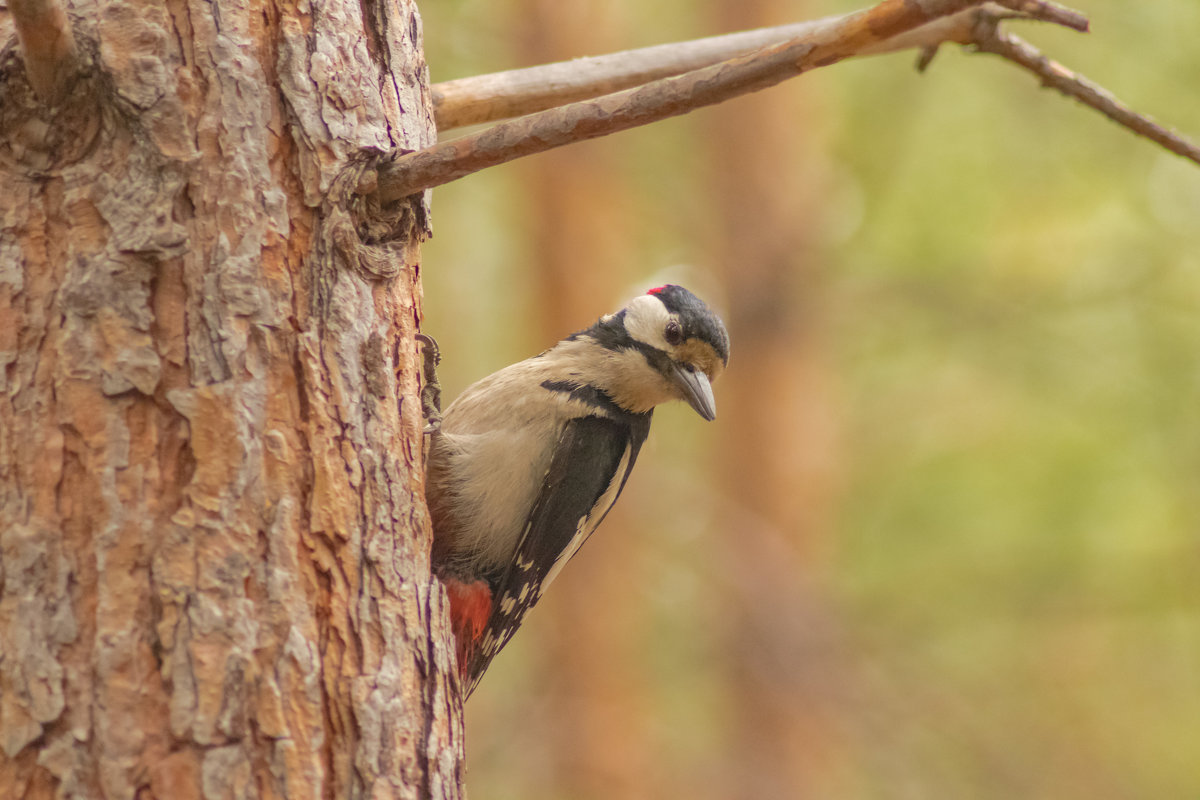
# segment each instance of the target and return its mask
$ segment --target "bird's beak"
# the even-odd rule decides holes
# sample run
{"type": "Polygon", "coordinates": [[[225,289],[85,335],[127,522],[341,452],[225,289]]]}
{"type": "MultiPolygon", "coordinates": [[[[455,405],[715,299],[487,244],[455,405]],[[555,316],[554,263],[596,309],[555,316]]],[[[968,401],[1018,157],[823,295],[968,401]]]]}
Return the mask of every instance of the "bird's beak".
{"type": "Polygon", "coordinates": [[[716,415],[715,400],[711,384],[708,377],[703,371],[691,369],[677,363],[673,363],[674,380],[677,385],[682,390],[684,397],[691,407],[703,418],[708,421],[714,420],[716,415]]]}

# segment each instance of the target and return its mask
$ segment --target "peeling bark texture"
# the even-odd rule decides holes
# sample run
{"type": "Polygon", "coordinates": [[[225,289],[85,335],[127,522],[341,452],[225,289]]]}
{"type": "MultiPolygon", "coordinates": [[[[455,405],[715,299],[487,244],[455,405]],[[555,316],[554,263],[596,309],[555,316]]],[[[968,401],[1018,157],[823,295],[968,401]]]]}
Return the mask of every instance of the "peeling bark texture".
{"type": "Polygon", "coordinates": [[[454,693],[444,595],[428,569],[429,528],[422,490],[422,432],[414,335],[420,319],[419,242],[429,231],[424,197],[384,207],[361,197],[377,153],[429,146],[435,137],[418,13],[413,0],[233,3],[226,0],[77,0],[69,5],[80,74],[51,108],[31,88],[8,10],[0,7],[0,651],[0,798],[462,798],[462,709],[454,693]]]}

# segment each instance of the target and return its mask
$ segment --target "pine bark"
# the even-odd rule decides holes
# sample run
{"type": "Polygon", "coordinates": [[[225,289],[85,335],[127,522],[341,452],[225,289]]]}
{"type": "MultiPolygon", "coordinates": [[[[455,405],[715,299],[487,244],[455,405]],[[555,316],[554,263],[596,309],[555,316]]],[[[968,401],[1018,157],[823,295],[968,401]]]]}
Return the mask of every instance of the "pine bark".
{"type": "Polygon", "coordinates": [[[378,152],[427,146],[435,138],[417,10],[412,0],[299,4],[132,0],[78,1],[71,6],[81,70],[66,100],[48,109],[30,88],[9,17],[0,9],[0,532],[0,798],[452,798],[462,796],[461,710],[448,683],[451,658],[442,592],[430,575],[421,464],[422,432],[414,335],[420,317],[419,242],[429,231],[423,199],[380,209],[362,199],[378,152]]]}

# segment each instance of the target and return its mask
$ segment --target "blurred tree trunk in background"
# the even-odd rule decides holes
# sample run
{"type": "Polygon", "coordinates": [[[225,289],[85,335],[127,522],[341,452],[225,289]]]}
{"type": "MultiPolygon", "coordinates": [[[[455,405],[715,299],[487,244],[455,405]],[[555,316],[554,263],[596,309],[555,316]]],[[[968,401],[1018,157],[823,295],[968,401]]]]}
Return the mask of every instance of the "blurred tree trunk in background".
{"type": "MultiPolygon", "coordinates": [[[[363,148],[421,147],[434,139],[419,21],[409,0],[380,4],[327,0],[311,16],[288,4],[194,4],[173,9],[145,0],[73,3],[79,38],[103,75],[67,104],[79,125],[62,125],[22,94],[24,75],[11,48],[0,72],[0,151],[0,642],[0,798],[458,797],[461,789],[460,720],[448,691],[449,656],[440,589],[430,575],[420,462],[423,423],[417,403],[396,401],[416,394],[417,244],[426,232],[421,201],[380,217],[352,203],[363,148]],[[393,343],[399,341],[400,376],[393,377],[393,343]],[[33,140],[54,130],[44,151],[33,140]]],[[[0,10],[0,44],[10,40],[11,20],[0,10]]]]}
{"type": "MultiPolygon", "coordinates": [[[[829,181],[821,104],[810,83],[748,96],[706,116],[714,217],[710,226],[715,265],[724,272],[733,340],[731,367],[739,376],[719,389],[717,478],[728,504],[716,525],[713,563],[722,565],[733,612],[724,621],[727,641],[716,649],[729,661],[730,780],[723,797],[764,798],[812,798],[845,796],[844,749],[830,704],[838,695],[839,670],[832,663],[834,630],[823,582],[834,534],[836,427],[823,327],[824,214],[829,181]]],[[[778,0],[714,2],[712,30],[742,30],[810,16],[817,10],[778,0]]]]}
{"type": "MultiPolygon", "coordinates": [[[[584,548],[585,556],[570,563],[567,579],[556,582],[551,599],[539,609],[547,634],[538,665],[552,763],[548,796],[579,798],[621,797],[628,800],[661,797],[646,778],[655,759],[654,749],[639,733],[639,722],[651,704],[637,670],[636,593],[629,590],[629,564],[636,560],[637,536],[626,503],[618,503],[596,538],[584,548]]],[[[605,141],[549,152],[525,164],[520,184],[529,204],[531,263],[537,318],[530,321],[541,348],[592,322],[612,297],[617,299],[638,257],[633,242],[628,182],[615,155],[621,151],[621,141],[605,141]]],[[[553,0],[522,0],[520,12],[521,63],[536,64],[572,58],[583,53],[620,49],[631,34],[617,7],[603,4],[586,8],[553,0]]]]}

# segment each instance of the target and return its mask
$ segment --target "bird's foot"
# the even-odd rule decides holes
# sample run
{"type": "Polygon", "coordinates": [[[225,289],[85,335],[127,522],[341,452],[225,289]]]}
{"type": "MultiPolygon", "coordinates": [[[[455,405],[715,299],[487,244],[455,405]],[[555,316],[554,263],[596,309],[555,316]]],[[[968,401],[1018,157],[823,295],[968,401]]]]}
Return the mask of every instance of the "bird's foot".
{"type": "Polygon", "coordinates": [[[436,369],[440,361],[440,353],[436,340],[422,333],[418,333],[415,338],[422,344],[423,358],[423,370],[421,394],[422,411],[427,423],[423,433],[432,434],[440,430],[442,421],[441,406],[441,389],[436,369]]]}

